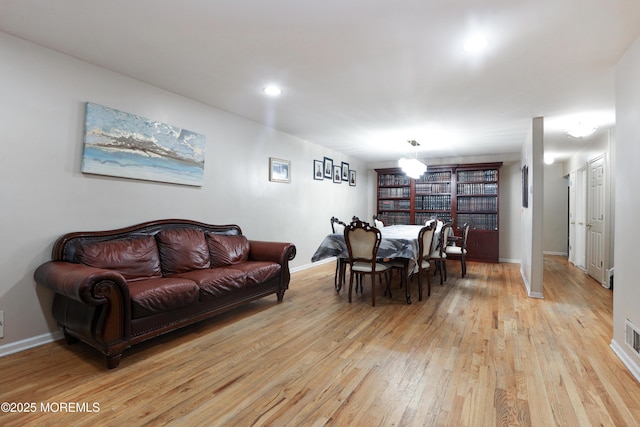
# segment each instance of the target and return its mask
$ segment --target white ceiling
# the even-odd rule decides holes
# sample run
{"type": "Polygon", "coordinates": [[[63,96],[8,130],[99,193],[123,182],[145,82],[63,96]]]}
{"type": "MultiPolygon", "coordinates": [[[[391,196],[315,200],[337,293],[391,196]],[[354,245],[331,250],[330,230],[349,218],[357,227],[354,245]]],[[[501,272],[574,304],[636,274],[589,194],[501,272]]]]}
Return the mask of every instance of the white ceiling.
{"type": "Polygon", "coordinates": [[[413,154],[408,138],[420,142],[419,158],[434,158],[519,153],[534,117],[545,116],[545,152],[554,152],[559,159],[568,156],[581,142],[565,135],[563,119],[580,116],[584,122],[595,116],[600,129],[614,125],[614,66],[628,47],[640,34],[640,0],[619,0],[253,0],[0,0],[0,30],[5,32],[316,143],[368,161],[387,161],[413,154]],[[474,32],[484,32],[490,44],[481,55],[469,55],[461,48],[466,37],[474,32]],[[260,91],[267,83],[277,83],[284,91],[279,98],[269,98],[260,91]]]}

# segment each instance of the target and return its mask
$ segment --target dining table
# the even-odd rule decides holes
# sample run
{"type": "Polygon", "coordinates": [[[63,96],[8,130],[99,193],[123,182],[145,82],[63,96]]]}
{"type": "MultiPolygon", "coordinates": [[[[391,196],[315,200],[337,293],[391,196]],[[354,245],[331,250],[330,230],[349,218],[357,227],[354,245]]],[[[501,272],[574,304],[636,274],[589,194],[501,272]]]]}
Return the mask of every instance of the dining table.
{"type": "MultiPolygon", "coordinates": [[[[391,225],[380,228],[381,236],[381,242],[377,254],[377,259],[392,259],[405,262],[407,278],[416,271],[419,257],[419,249],[418,236],[420,231],[425,225],[391,225]]],[[[332,257],[343,258],[348,258],[348,250],[343,233],[331,233],[326,236],[312,257],[312,262],[332,257]]],[[[437,247],[439,240],[439,227],[437,227],[434,236],[432,250],[437,247]]],[[[405,285],[407,303],[411,304],[409,284],[405,285]]],[[[342,278],[339,274],[339,282],[337,286],[338,291],[342,286],[342,278]]]]}

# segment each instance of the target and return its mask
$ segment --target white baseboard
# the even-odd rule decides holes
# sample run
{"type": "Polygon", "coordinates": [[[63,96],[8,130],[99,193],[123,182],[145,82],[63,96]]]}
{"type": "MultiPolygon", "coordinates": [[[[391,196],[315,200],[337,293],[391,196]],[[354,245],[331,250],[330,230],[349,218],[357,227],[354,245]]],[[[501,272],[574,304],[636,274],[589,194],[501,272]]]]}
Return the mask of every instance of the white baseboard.
{"type": "Polygon", "coordinates": [[[2,357],[19,352],[55,341],[59,340],[64,338],[64,333],[60,330],[51,333],[47,333],[15,342],[0,346],[0,357],[2,357]]]}
{"type": "Polygon", "coordinates": [[[627,368],[634,377],[640,384],[640,364],[638,364],[637,360],[632,359],[616,341],[612,338],[610,345],[610,347],[627,368]]]}
{"type": "Polygon", "coordinates": [[[526,290],[529,297],[534,298],[544,299],[543,293],[539,292],[532,292],[531,290],[529,281],[528,281],[524,271],[521,267],[520,270],[521,276],[525,285],[526,290]]]}
{"type": "Polygon", "coordinates": [[[566,252],[560,252],[548,251],[544,251],[543,254],[546,255],[556,255],[561,256],[568,257],[568,253],[566,252]]]}
{"type": "Polygon", "coordinates": [[[305,270],[312,267],[319,265],[328,263],[335,262],[336,258],[337,257],[332,257],[328,258],[311,263],[295,267],[290,269],[290,272],[293,273],[305,270]]]}

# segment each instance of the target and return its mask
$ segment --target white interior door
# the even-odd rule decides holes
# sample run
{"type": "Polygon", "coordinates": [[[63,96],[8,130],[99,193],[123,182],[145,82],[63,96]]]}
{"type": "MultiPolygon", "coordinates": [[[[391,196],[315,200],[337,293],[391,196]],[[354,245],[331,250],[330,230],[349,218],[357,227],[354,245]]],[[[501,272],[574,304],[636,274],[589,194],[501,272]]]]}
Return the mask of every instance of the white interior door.
{"type": "Polygon", "coordinates": [[[575,241],[576,232],[575,227],[576,229],[576,216],[575,212],[576,208],[576,171],[571,171],[569,178],[569,219],[568,217],[569,225],[568,229],[569,235],[569,262],[576,264],[575,241]]]}
{"type": "Polygon", "coordinates": [[[577,170],[576,178],[575,209],[575,265],[586,270],[586,229],[587,177],[587,170],[585,166],[577,170]]]}
{"type": "Polygon", "coordinates": [[[588,175],[589,181],[588,214],[588,220],[586,225],[587,233],[587,273],[602,284],[604,280],[604,226],[605,218],[604,214],[605,210],[604,174],[605,172],[604,159],[602,156],[589,162],[589,171],[588,175]]]}

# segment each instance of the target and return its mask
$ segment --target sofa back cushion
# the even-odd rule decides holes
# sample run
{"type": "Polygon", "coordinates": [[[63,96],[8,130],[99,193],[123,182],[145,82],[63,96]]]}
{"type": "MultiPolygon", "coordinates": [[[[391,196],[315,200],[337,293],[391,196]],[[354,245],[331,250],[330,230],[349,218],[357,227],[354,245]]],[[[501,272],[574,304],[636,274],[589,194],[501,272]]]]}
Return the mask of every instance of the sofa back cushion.
{"type": "Polygon", "coordinates": [[[209,268],[210,264],[209,257],[209,249],[203,231],[189,228],[173,228],[162,230],[156,234],[162,267],[162,271],[165,276],[178,273],[200,269],[209,268]]]}
{"type": "Polygon", "coordinates": [[[206,238],[208,245],[210,254],[211,266],[216,267],[240,263],[248,260],[250,246],[247,238],[243,235],[224,235],[212,233],[207,233],[206,238]]]}
{"type": "Polygon", "coordinates": [[[85,243],[75,252],[75,261],[89,266],[119,271],[127,281],[135,281],[161,277],[160,259],[155,240],[153,236],[143,236],[124,239],[110,240],[93,243],[85,243]]]}

